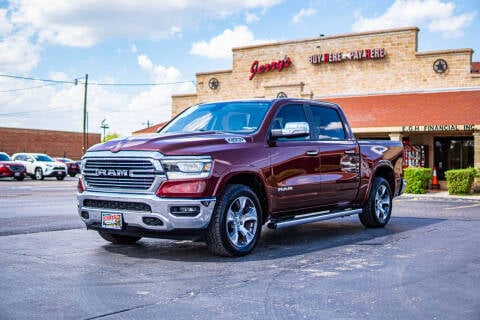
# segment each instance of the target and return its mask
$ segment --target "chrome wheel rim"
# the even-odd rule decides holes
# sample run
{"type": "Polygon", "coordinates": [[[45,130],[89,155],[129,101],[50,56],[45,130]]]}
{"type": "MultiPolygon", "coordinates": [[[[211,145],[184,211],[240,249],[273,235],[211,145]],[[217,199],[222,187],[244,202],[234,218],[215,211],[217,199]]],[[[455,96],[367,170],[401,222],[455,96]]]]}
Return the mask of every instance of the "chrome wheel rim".
{"type": "Polygon", "coordinates": [[[383,223],[389,217],[391,208],[391,199],[390,194],[387,187],[386,186],[382,184],[377,190],[375,197],[375,213],[377,218],[379,222],[383,223]]]}
{"type": "Polygon", "coordinates": [[[41,169],[36,169],[35,172],[35,176],[37,179],[41,179],[42,178],[42,174],[41,169]]]}
{"type": "Polygon", "coordinates": [[[258,214],[253,201],[248,197],[242,196],[235,199],[231,204],[228,210],[227,215],[226,223],[228,239],[232,245],[238,248],[243,248],[249,246],[255,239],[258,226],[258,214]]]}

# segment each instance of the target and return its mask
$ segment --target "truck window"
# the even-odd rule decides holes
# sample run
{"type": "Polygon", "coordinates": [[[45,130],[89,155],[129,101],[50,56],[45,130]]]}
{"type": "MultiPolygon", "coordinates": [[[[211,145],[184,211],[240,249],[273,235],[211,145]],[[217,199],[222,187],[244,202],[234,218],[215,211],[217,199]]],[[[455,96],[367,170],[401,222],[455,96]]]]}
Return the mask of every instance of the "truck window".
{"type": "Polygon", "coordinates": [[[345,140],[346,138],[345,130],[341,119],[338,113],[335,109],[327,107],[321,106],[310,106],[313,116],[314,124],[316,132],[316,136],[318,140],[345,140]]]}
{"type": "MultiPolygon", "coordinates": [[[[282,106],[276,115],[272,123],[271,129],[284,129],[287,127],[287,123],[291,123],[308,122],[305,113],[303,105],[299,104],[288,105],[282,106]]],[[[304,140],[308,140],[311,138],[307,137],[290,138],[279,138],[278,141],[290,141],[295,140],[293,141],[304,140]]]]}

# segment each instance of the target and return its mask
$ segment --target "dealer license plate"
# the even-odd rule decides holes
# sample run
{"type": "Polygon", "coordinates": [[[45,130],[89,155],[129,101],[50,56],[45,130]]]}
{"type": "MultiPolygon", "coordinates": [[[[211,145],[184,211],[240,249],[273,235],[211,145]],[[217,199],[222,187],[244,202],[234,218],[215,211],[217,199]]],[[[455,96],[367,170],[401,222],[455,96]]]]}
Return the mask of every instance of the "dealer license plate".
{"type": "Polygon", "coordinates": [[[118,213],[112,213],[102,212],[102,217],[101,215],[102,221],[102,228],[110,229],[114,229],[118,230],[122,229],[122,214],[118,213]]]}

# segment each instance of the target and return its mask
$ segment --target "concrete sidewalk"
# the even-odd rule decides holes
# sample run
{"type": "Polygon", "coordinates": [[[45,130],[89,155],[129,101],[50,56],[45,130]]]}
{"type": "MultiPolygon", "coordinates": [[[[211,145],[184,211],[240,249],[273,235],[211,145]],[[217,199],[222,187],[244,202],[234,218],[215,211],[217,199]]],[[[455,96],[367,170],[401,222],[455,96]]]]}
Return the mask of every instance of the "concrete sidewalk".
{"type": "Polygon", "coordinates": [[[480,193],[476,193],[467,195],[449,195],[447,190],[426,190],[426,194],[414,194],[406,193],[399,197],[402,198],[435,198],[454,199],[471,200],[480,201],[480,193]]]}

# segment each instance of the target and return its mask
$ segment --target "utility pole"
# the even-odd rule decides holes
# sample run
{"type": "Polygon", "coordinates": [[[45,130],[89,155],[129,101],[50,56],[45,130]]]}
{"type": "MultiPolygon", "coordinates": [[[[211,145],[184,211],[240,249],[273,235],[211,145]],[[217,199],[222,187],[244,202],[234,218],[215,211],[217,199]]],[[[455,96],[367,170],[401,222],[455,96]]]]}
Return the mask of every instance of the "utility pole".
{"type": "Polygon", "coordinates": [[[106,119],[103,119],[101,123],[101,126],[100,126],[103,130],[103,142],[105,142],[106,136],[106,129],[110,128],[109,127],[107,123],[106,125],[106,119]]]}
{"type": "Polygon", "coordinates": [[[84,96],[83,116],[83,152],[85,153],[87,150],[88,145],[87,126],[87,98],[88,78],[88,74],[86,74],[85,77],[84,96]]]}

